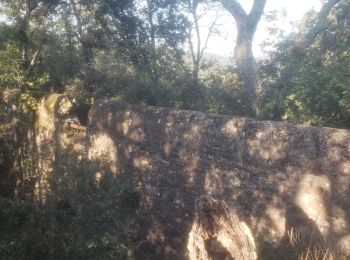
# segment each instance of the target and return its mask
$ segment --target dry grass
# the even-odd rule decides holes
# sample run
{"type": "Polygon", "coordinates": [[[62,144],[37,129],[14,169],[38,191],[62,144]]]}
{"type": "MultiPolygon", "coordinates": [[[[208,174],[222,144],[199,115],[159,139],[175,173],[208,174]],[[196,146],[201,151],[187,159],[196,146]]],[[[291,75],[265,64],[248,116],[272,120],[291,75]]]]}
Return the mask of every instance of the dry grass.
{"type": "Polygon", "coordinates": [[[333,250],[326,248],[320,247],[316,247],[312,248],[308,247],[306,251],[301,253],[298,258],[300,260],[334,260],[336,259],[336,255],[333,250]]]}
{"type": "Polygon", "coordinates": [[[287,232],[289,237],[290,243],[294,249],[298,252],[298,260],[335,260],[337,259],[335,251],[329,245],[329,244],[324,241],[320,241],[315,243],[313,235],[315,234],[312,232],[308,235],[308,239],[305,239],[305,234],[292,228],[292,229],[287,232]]]}

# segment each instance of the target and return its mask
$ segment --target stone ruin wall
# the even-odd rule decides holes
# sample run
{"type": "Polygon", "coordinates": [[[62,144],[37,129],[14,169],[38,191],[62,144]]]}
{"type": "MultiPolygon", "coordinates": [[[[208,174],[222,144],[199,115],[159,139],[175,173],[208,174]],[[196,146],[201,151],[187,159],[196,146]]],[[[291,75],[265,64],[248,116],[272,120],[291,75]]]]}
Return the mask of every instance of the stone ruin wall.
{"type": "Polygon", "coordinates": [[[110,101],[102,101],[95,104],[90,113],[85,139],[76,138],[85,148],[81,155],[99,165],[95,175],[96,183],[105,175],[130,174],[130,178],[138,178],[141,186],[141,200],[137,213],[135,225],[136,231],[135,236],[137,256],[141,259],[186,259],[188,255],[188,238],[194,221],[196,201],[203,195],[208,195],[216,199],[224,201],[250,229],[255,240],[258,253],[262,259],[282,259],[286,244],[304,241],[316,241],[317,245],[326,244],[336,249],[340,257],[345,259],[350,253],[350,132],[346,130],[305,126],[235,117],[207,114],[199,112],[120,104],[110,101]]]}

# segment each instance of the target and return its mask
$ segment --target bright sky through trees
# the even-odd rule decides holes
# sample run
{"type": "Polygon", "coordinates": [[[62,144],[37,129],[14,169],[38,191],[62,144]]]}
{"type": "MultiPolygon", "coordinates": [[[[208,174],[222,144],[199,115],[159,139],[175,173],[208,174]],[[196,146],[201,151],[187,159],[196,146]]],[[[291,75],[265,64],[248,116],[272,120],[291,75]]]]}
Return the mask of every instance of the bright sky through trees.
{"type": "MultiPolygon", "coordinates": [[[[321,8],[321,0],[268,0],[266,5],[264,15],[272,11],[286,11],[286,18],[278,20],[277,24],[279,28],[289,33],[293,28],[290,22],[296,22],[301,19],[306,12],[313,8],[317,11],[321,8]]],[[[213,53],[224,56],[232,56],[234,46],[235,30],[234,20],[230,14],[223,12],[218,22],[224,26],[220,26],[221,36],[215,36],[210,39],[208,46],[207,53],[213,53]]],[[[253,48],[254,54],[258,57],[262,55],[261,49],[260,45],[268,35],[266,31],[266,23],[263,19],[260,23],[254,39],[254,44],[253,48]]],[[[253,0],[241,0],[240,2],[246,11],[249,11],[252,5],[253,0]]],[[[209,24],[212,17],[210,17],[207,22],[203,20],[203,34],[206,34],[205,24],[209,24]]]]}
{"type": "MultiPolygon", "coordinates": [[[[268,0],[266,4],[264,15],[272,11],[277,11],[281,12],[285,9],[286,13],[286,18],[277,20],[278,27],[286,32],[290,32],[293,28],[291,23],[299,21],[305,13],[313,8],[317,11],[321,8],[321,0],[268,0]]],[[[220,36],[216,35],[212,36],[208,43],[206,53],[211,53],[223,56],[228,57],[233,55],[233,51],[235,39],[235,26],[233,17],[225,11],[220,11],[217,23],[219,24],[220,36]]],[[[263,18],[259,24],[258,29],[255,35],[253,50],[256,57],[262,56],[261,48],[260,46],[266,37],[268,37],[266,30],[267,23],[263,18]]],[[[201,24],[201,34],[206,36],[208,28],[215,18],[216,12],[212,11],[203,17],[201,24]]],[[[239,0],[241,4],[248,13],[251,8],[253,0],[239,0]]],[[[5,17],[0,14],[0,22],[5,21],[5,17]]]]}

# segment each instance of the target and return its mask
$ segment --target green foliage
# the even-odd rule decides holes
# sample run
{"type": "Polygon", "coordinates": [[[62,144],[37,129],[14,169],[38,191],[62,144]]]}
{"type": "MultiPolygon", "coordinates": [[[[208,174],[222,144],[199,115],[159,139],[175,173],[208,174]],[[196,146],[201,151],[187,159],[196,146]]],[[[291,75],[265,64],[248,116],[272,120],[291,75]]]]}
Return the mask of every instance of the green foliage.
{"type": "Polygon", "coordinates": [[[269,87],[263,110],[266,117],[278,120],[283,120],[298,123],[305,123],[315,125],[321,125],[341,127],[349,127],[350,117],[350,101],[349,97],[350,85],[350,32],[347,26],[350,22],[349,10],[350,6],[348,2],[344,1],[334,9],[329,18],[330,22],[329,28],[319,33],[316,39],[306,49],[302,49],[299,45],[302,38],[308,36],[302,33],[309,30],[315,16],[312,12],[305,19],[299,33],[290,35],[277,45],[275,51],[270,52],[271,59],[262,63],[261,67],[265,81],[265,85],[269,87]]]}
{"type": "Polygon", "coordinates": [[[45,226],[39,225],[40,219],[38,214],[34,214],[34,210],[32,204],[24,201],[7,199],[0,197],[0,254],[5,259],[20,259],[26,257],[29,259],[42,258],[47,252],[47,248],[45,244],[49,235],[45,229],[45,226]]]}
{"type": "Polygon", "coordinates": [[[107,177],[102,180],[99,186],[90,185],[87,189],[85,184],[87,168],[76,168],[75,177],[83,184],[74,192],[75,196],[66,188],[66,192],[70,197],[60,194],[58,200],[52,204],[46,205],[39,210],[31,200],[6,199],[0,196],[0,253],[3,259],[107,259],[132,259],[132,254],[128,238],[135,210],[138,206],[139,194],[137,185],[126,178],[118,181],[107,177]]]}
{"type": "Polygon", "coordinates": [[[2,47],[0,50],[0,89],[3,93],[7,90],[13,92],[15,89],[17,93],[15,103],[20,104],[25,104],[31,109],[35,110],[36,104],[35,92],[40,90],[44,88],[49,81],[49,74],[36,71],[29,73],[24,68],[22,59],[18,43],[13,41],[9,38],[6,42],[2,42],[2,47]]]}
{"type": "Polygon", "coordinates": [[[12,43],[6,43],[0,51],[0,88],[4,89],[9,86],[14,87],[20,88],[24,87],[25,83],[25,76],[22,69],[21,60],[21,55],[16,45],[12,43]]]}
{"type": "Polygon", "coordinates": [[[203,63],[201,70],[202,71],[200,77],[202,81],[202,95],[199,99],[194,108],[198,110],[219,114],[226,114],[245,115],[249,104],[245,104],[243,101],[243,95],[242,86],[238,79],[237,72],[235,68],[218,64],[215,62],[208,61],[203,63]]]}

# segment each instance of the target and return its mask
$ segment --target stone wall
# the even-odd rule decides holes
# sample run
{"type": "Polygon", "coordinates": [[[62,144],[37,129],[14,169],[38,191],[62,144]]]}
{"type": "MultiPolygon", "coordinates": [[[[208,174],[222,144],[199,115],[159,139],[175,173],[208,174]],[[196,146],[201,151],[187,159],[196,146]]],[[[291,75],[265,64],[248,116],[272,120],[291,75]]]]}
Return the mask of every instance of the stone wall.
{"type": "MultiPolygon", "coordinates": [[[[89,214],[80,205],[98,203],[88,196],[91,188],[100,200],[112,201],[116,207],[123,207],[124,202],[129,205],[139,201],[134,222],[128,228],[136,259],[189,259],[189,235],[195,226],[197,202],[204,195],[224,203],[235,216],[249,228],[254,240],[259,259],[294,259],[308,248],[313,249],[326,248],[337,254],[336,259],[347,259],[350,253],[350,131],[346,130],[305,126],[235,117],[214,115],[197,112],[121,104],[109,101],[98,101],[90,111],[88,127],[78,126],[78,120],[74,113],[74,105],[66,96],[54,95],[43,100],[39,106],[36,128],[37,135],[38,171],[34,192],[35,198],[41,204],[68,201],[79,215],[89,214]],[[108,193],[102,189],[106,184],[123,186],[129,179],[140,188],[140,200],[133,201],[132,194],[119,203],[120,198],[109,198],[117,195],[108,193]]],[[[215,218],[221,215],[213,209],[215,218]]]]}
{"type": "Polygon", "coordinates": [[[196,200],[202,195],[209,195],[226,202],[250,228],[255,240],[260,259],[288,259],[288,249],[302,250],[313,245],[334,249],[340,259],[350,255],[350,132],[346,130],[305,126],[235,117],[214,115],[197,112],[150,107],[123,105],[108,101],[101,101],[92,108],[88,128],[88,142],[87,153],[90,160],[100,161],[100,169],[96,176],[101,179],[106,174],[130,173],[130,178],[139,178],[141,185],[141,200],[137,213],[134,238],[137,259],[186,259],[188,253],[187,246],[188,237],[193,223],[196,200]]]}

